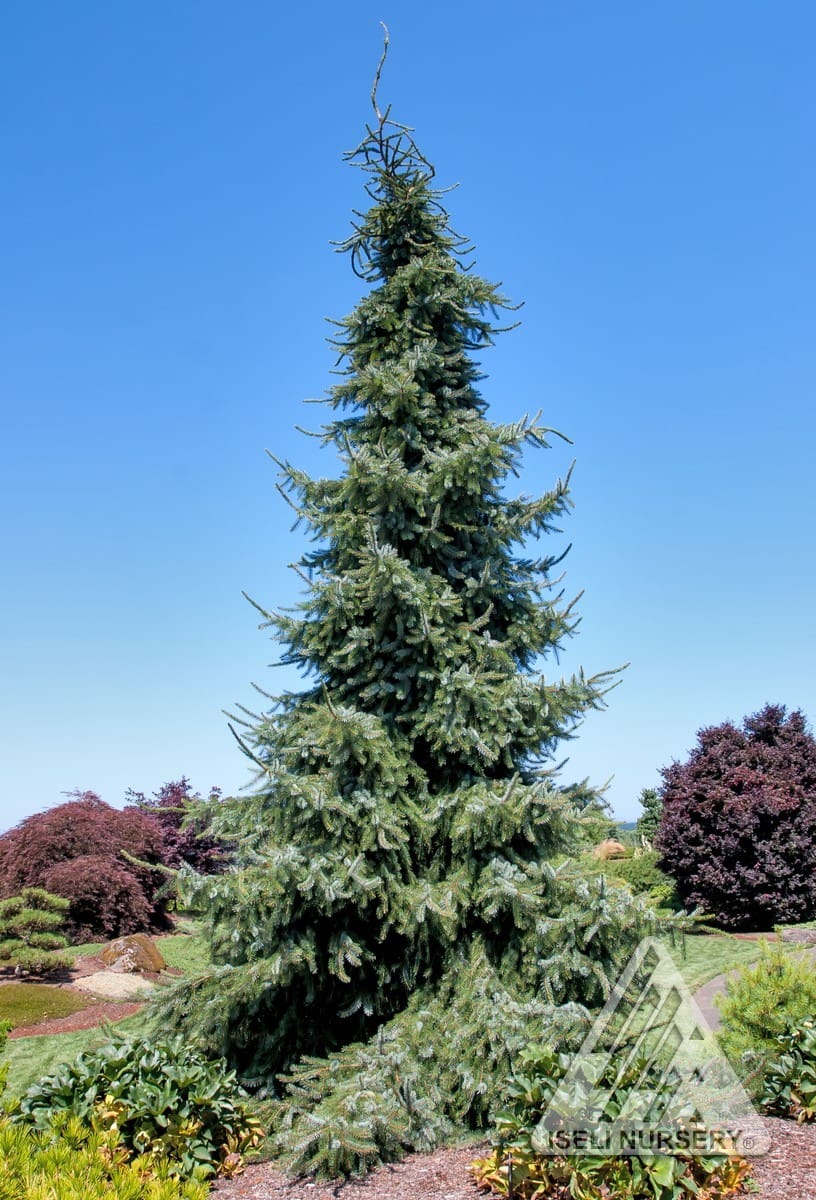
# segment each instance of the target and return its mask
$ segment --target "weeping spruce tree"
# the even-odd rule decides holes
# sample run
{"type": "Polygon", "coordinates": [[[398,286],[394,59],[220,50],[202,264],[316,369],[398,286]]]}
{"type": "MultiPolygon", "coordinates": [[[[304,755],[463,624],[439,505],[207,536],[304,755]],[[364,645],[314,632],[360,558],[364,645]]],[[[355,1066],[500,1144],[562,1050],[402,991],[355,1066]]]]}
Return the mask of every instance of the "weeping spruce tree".
{"type": "Polygon", "coordinates": [[[247,719],[240,737],[260,772],[254,795],[218,806],[215,831],[237,846],[237,865],[224,876],[187,878],[188,897],[203,915],[216,968],[176,989],[165,1011],[178,1027],[280,1097],[273,1129],[282,1155],[294,1169],[338,1174],[481,1124],[516,1051],[534,1037],[553,1037],[585,1020],[641,931],[644,914],[626,892],[577,872],[569,857],[581,838],[581,813],[594,803],[587,786],[560,784],[553,769],[554,752],[588,710],[600,706],[609,677],[552,679],[539,667],[573,630],[574,618],[551,576],[558,554],[540,556],[535,547],[569,506],[566,481],[538,498],[508,498],[505,488],[525,446],[545,448],[549,430],[526,418],[510,425],[489,422],[473,355],[491,343],[505,298],[462,261],[469,248],[452,231],[430,168],[407,129],[380,115],[350,160],[362,168],[371,205],[342,247],[370,290],[338,328],[344,372],[327,397],[332,413],[323,435],[343,459],[341,477],[314,479],[284,462],[282,489],[313,539],[298,568],[306,583],[305,599],[293,613],[263,613],[290,663],[302,668],[310,687],[276,698],[269,714],[247,719]]]}

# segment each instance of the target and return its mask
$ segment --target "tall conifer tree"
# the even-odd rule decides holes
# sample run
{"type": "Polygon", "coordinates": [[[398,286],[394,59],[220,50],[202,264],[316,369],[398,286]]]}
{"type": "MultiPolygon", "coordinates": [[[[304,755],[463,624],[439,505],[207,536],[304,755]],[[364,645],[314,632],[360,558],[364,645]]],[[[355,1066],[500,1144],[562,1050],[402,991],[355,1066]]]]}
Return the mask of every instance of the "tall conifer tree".
{"type": "Polygon", "coordinates": [[[282,489],[316,543],[300,562],[306,597],[294,613],[263,613],[290,663],[304,669],[310,686],[278,698],[269,714],[247,719],[241,738],[260,771],[255,795],[218,806],[215,830],[238,846],[237,867],[221,877],[188,880],[188,892],[203,914],[218,968],[175,991],[167,1011],[182,1027],[257,1079],[294,1071],[280,1114],[281,1143],[295,1166],[337,1172],[412,1145],[430,1145],[457,1125],[484,1120],[493,1082],[526,1039],[596,1003],[639,930],[642,913],[626,893],[570,870],[568,857],[579,836],[580,812],[593,798],[585,785],[560,785],[552,768],[555,749],[588,710],[600,706],[610,677],[550,679],[539,668],[573,630],[574,616],[551,574],[561,552],[540,555],[533,547],[570,505],[566,480],[538,498],[508,498],[504,488],[525,447],[544,448],[551,433],[534,419],[499,425],[488,420],[473,355],[491,344],[506,299],[465,263],[470,247],[452,232],[432,171],[407,129],[380,113],[350,161],[363,169],[371,205],[342,247],[370,290],[338,328],[344,375],[327,397],[333,413],[323,435],[344,461],[341,477],[315,479],[284,462],[282,489]]]}

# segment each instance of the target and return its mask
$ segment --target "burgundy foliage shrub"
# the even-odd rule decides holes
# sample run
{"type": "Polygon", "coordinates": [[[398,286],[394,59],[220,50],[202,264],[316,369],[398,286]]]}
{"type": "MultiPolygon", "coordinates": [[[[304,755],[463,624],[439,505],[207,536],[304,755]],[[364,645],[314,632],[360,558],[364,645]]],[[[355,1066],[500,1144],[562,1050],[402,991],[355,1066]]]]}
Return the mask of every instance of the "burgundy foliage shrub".
{"type": "MultiPolygon", "coordinates": [[[[225,846],[207,835],[203,819],[195,814],[195,806],[201,803],[200,794],[192,792],[189,780],[183,776],[180,780],[166,783],[148,799],[144,793],[129,789],[125,796],[136,808],[152,817],[162,829],[165,864],[174,867],[187,865],[200,874],[216,874],[224,869],[228,857],[225,846]]],[[[211,788],[208,799],[213,802],[219,798],[221,789],[211,788]]]]}
{"type": "Polygon", "coordinates": [[[675,762],[663,770],[662,815],[656,838],[662,869],[671,875],[687,908],[699,906],[727,929],[769,929],[773,924],[803,921],[816,917],[816,743],[800,710],[787,714],[784,705],[769,705],[737,726],[729,722],[699,731],[697,745],[685,763],[675,762]]]}
{"type": "Polygon", "coordinates": [[[0,897],[16,895],[26,886],[42,887],[71,901],[64,932],[75,942],[108,938],[138,931],[157,932],[168,927],[164,889],[165,877],[160,871],[133,864],[123,857],[122,850],[151,865],[164,863],[163,831],[151,817],[136,809],[116,810],[104,802],[93,792],[83,792],[66,803],[30,817],[0,837],[0,897]]]}

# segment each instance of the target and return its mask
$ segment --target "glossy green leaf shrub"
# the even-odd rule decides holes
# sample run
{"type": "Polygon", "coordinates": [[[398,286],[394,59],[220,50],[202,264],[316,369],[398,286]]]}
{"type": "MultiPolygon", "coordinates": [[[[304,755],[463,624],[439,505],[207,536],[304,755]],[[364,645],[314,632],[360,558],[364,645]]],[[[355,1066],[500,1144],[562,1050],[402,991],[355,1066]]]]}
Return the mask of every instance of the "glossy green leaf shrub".
{"type": "Polygon", "coordinates": [[[98,1131],[118,1130],[122,1145],[129,1154],[165,1163],[169,1172],[184,1177],[208,1178],[217,1174],[234,1174],[241,1168],[244,1154],[261,1142],[260,1126],[248,1108],[248,1097],[222,1062],[208,1060],[180,1040],[158,1041],[116,1035],[100,1048],[80,1054],[72,1064],[65,1065],[30,1088],[22,1098],[16,1119],[46,1130],[52,1126],[55,1113],[69,1112],[98,1131]]]}
{"type": "Polygon", "coordinates": [[[113,1131],[92,1131],[77,1118],[63,1113],[48,1130],[36,1130],[0,1118],[0,1161],[2,1168],[0,1179],[0,1199],[5,1200],[154,1200],[206,1200],[208,1189],[205,1183],[191,1180],[183,1181],[171,1176],[165,1164],[152,1163],[148,1166],[143,1160],[128,1161],[128,1154],[113,1131]]]}
{"type": "Polygon", "coordinates": [[[776,1051],[766,1064],[760,1102],[767,1112],[784,1117],[792,1117],[801,1123],[816,1121],[816,1027],[812,1020],[776,1038],[776,1051]]]}
{"type": "MultiPolygon", "coordinates": [[[[703,1195],[709,1200],[717,1200],[738,1193],[749,1169],[746,1161],[736,1156],[693,1153],[678,1155],[559,1155],[537,1153],[532,1136],[569,1068],[572,1056],[541,1047],[531,1047],[519,1056],[519,1068],[506,1083],[506,1107],[496,1118],[496,1132],[492,1151],[487,1157],[475,1160],[471,1168],[477,1182],[496,1194],[522,1200],[543,1200],[547,1197],[571,1197],[577,1200],[678,1200],[703,1195]]],[[[614,1120],[633,1088],[648,1090],[651,1102],[668,1103],[675,1087],[659,1066],[635,1058],[616,1083],[620,1063],[613,1059],[597,1080],[599,1090],[611,1089],[603,1115],[614,1120]]]]}

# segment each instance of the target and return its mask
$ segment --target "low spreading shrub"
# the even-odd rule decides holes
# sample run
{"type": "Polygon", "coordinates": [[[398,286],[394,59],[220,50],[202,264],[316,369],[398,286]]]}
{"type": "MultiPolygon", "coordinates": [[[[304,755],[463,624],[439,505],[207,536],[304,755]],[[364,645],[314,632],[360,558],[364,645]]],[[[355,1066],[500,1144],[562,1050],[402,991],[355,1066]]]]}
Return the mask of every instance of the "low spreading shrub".
{"type": "Polygon", "coordinates": [[[0,1118],[0,1158],[3,1173],[0,1185],[1,1200],[91,1200],[206,1200],[209,1191],[205,1183],[193,1180],[182,1181],[169,1175],[167,1169],[159,1163],[147,1165],[142,1161],[130,1161],[115,1132],[92,1131],[76,1118],[62,1117],[46,1130],[35,1130],[0,1118]]]}
{"type": "Polygon", "coordinates": [[[813,1021],[807,1021],[777,1038],[775,1050],[766,1062],[760,1103],[767,1112],[784,1117],[794,1117],[799,1123],[816,1121],[816,1028],[813,1021]]]}
{"type": "Polygon", "coordinates": [[[127,1153],[165,1164],[171,1174],[204,1178],[219,1174],[234,1174],[241,1168],[244,1154],[261,1143],[260,1125],[248,1109],[248,1097],[223,1062],[208,1060],[180,1041],[158,1041],[117,1035],[100,1048],[80,1054],[77,1059],[31,1087],[21,1099],[16,1119],[44,1130],[51,1127],[55,1113],[70,1113],[98,1131],[118,1130],[121,1143],[127,1153]]]}
{"type": "Polygon", "coordinates": [[[161,889],[166,878],[158,868],[165,863],[162,830],[152,818],[135,808],[119,812],[88,791],[66,803],[30,817],[0,837],[0,897],[14,897],[26,887],[41,887],[70,901],[64,930],[73,942],[105,939],[137,931],[159,931],[168,927],[167,900],[161,889]],[[123,851],[140,861],[140,866],[124,858],[123,851]]]}
{"type": "Polygon", "coordinates": [[[754,964],[745,966],[729,977],[725,993],[719,1001],[722,1018],[719,1040],[729,1057],[754,1092],[764,1069],[764,1063],[778,1052],[778,1038],[794,1033],[816,1013],[816,971],[809,960],[786,949],[779,944],[762,944],[760,959],[754,964]]]}
{"type": "MultiPolygon", "coordinates": [[[[545,1048],[532,1046],[519,1056],[519,1070],[506,1082],[506,1108],[496,1119],[496,1136],[491,1154],[471,1164],[477,1182],[496,1194],[522,1200],[537,1200],[550,1195],[592,1200],[680,1200],[704,1194],[710,1200],[737,1194],[748,1172],[748,1164],[736,1155],[687,1153],[677,1154],[542,1154],[535,1147],[534,1134],[569,1069],[571,1056],[545,1048]]],[[[595,1081],[599,1093],[607,1093],[601,1119],[614,1120],[634,1093],[648,1097],[648,1104],[670,1112],[675,1085],[670,1072],[637,1057],[622,1071],[620,1061],[613,1057],[595,1081]]],[[[576,1094],[581,1105],[587,1096],[576,1094]]]]}
{"type": "Polygon", "coordinates": [[[68,965],[68,959],[59,953],[67,946],[67,940],[59,931],[65,920],[69,906],[68,901],[41,888],[25,887],[19,895],[0,900],[0,965],[11,962],[19,970],[42,972],[57,970],[68,965]]]}

